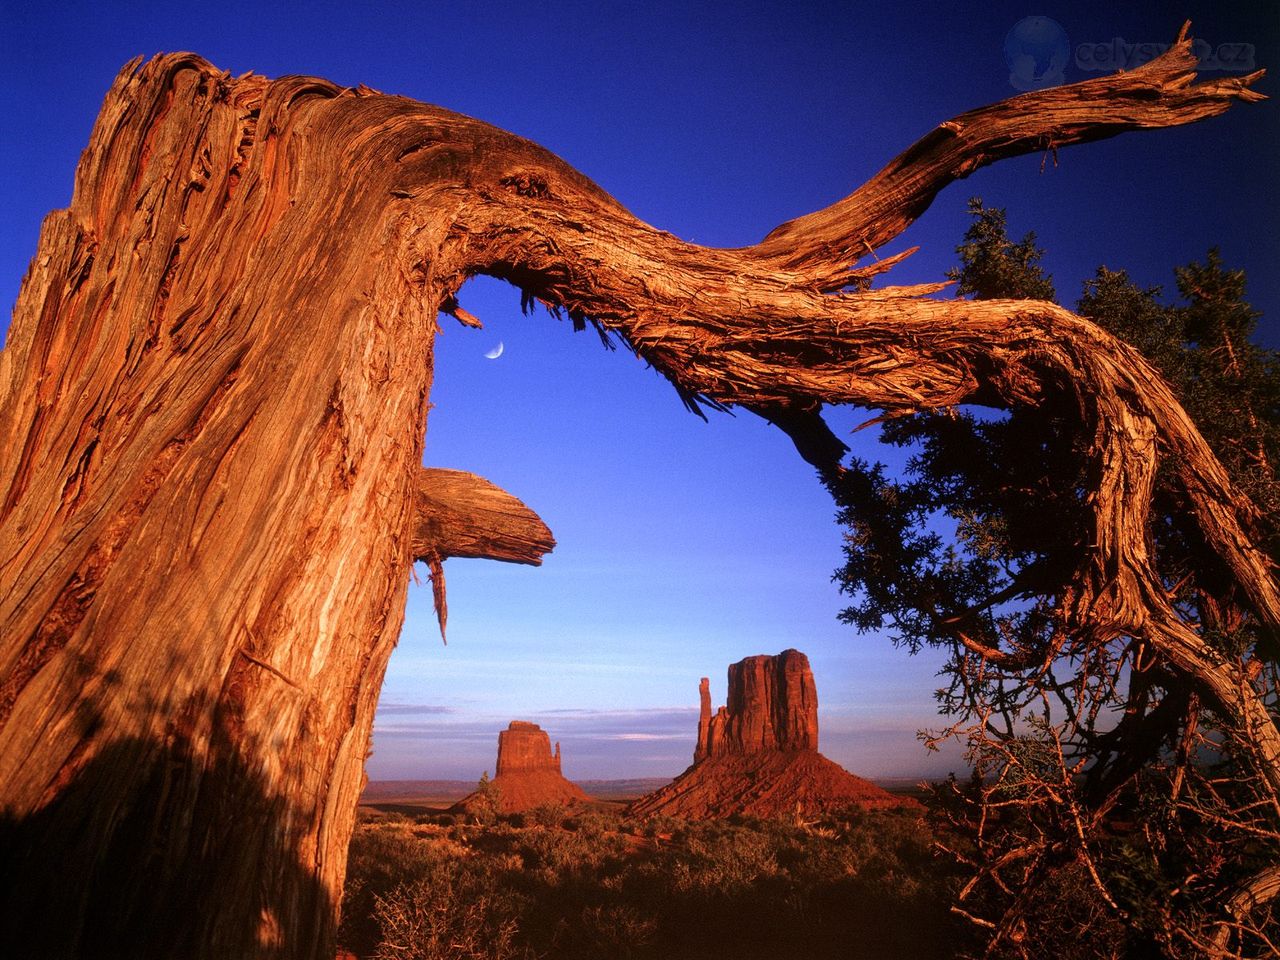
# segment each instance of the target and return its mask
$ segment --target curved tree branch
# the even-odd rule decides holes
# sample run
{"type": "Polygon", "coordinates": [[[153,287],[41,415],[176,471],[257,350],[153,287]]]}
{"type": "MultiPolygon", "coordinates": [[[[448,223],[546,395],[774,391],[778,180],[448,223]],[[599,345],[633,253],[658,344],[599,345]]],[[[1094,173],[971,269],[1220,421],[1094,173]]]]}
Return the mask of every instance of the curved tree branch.
{"type": "Polygon", "coordinates": [[[1255,910],[1267,907],[1280,898],[1280,864],[1274,864],[1262,868],[1239,884],[1227,899],[1227,910],[1233,922],[1224,922],[1218,927],[1209,943],[1204,945],[1208,956],[1216,960],[1225,960],[1233,955],[1227,949],[1233,932],[1250,929],[1250,914],[1255,910]]]}
{"type": "Polygon", "coordinates": [[[853,194],[824,209],[780,225],[754,251],[782,268],[835,268],[861,258],[898,235],[925,211],[942,188],[998,160],[1106,138],[1128,131],[1176,126],[1224,113],[1235,101],[1252,102],[1266,98],[1250,88],[1265,72],[1196,83],[1197,58],[1192,51],[1188,21],[1169,51],[1134,70],[1028,93],[965,113],[945,122],[908,148],[853,194]]]}
{"type": "Polygon", "coordinates": [[[850,403],[898,413],[972,402],[1004,407],[1040,403],[1048,393],[1067,393],[1079,410],[1097,483],[1093,495],[1094,539],[1070,582],[1069,611],[1076,628],[1099,641],[1123,634],[1147,636],[1167,658],[1192,676],[1213,702],[1255,732],[1271,788],[1280,792],[1280,730],[1236,667],[1221,662],[1174,613],[1148,551],[1147,530],[1157,457],[1166,457],[1189,497],[1198,527],[1267,630],[1280,629],[1280,591],[1269,559],[1251,537],[1257,509],[1239,493],[1159,374],[1134,350],[1066,309],[1032,301],[939,301],[923,298],[938,286],[823,293],[836,249],[822,224],[851,217],[867,202],[886,227],[875,236],[882,243],[908,223],[942,184],[985,161],[1029,149],[1038,137],[1093,140],[1128,129],[1190,122],[1225,110],[1234,99],[1259,99],[1247,86],[1259,77],[1192,85],[1194,59],[1185,33],[1169,52],[1138,72],[1025,96],[965,116],[960,126],[970,134],[935,150],[936,137],[908,151],[862,191],[784,232],[794,253],[781,270],[768,257],[782,233],[744,251],[697,248],[639,223],[551,158],[502,152],[516,166],[475,178],[476,199],[458,209],[458,277],[485,271],[521,284],[531,295],[616,334],[673,381],[683,398],[793,414],[790,431],[807,456],[831,467],[837,448],[830,440],[815,444],[815,412],[823,403],[850,403]],[[522,185],[516,203],[502,187],[522,185]]]}

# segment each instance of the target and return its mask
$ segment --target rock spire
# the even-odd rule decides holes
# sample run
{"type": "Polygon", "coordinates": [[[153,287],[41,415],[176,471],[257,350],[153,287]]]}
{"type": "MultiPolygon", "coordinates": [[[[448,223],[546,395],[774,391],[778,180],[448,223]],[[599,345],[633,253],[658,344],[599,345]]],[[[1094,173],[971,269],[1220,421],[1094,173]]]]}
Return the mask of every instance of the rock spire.
{"type": "Polygon", "coordinates": [[[727,703],[711,716],[708,678],[702,678],[700,685],[701,710],[695,760],[729,754],[749,754],[776,751],[816,750],[818,745],[817,704],[816,686],[807,657],[798,650],[788,649],[775,656],[763,655],[750,657],[729,666],[727,703]]]}
{"type": "Polygon", "coordinates": [[[779,654],[748,657],[729,666],[727,703],[712,714],[709,678],[702,678],[699,685],[700,711],[693,765],[671,783],[633,803],[629,812],[642,816],[662,814],[698,820],[741,813],[764,817],[823,811],[845,806],[886,807],[910,803],[847,771],[817,752],[818,734],[816,684],[806,655],[790,648],[779,654]]]}

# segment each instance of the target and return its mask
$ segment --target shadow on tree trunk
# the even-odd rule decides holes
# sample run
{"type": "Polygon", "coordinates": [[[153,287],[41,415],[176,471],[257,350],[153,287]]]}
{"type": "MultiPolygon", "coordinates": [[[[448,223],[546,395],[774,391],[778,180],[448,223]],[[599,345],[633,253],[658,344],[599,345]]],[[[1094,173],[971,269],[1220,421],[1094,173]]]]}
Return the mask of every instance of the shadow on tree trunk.
{"type": "Polygon", "coordinates": [[[0,894],[0,924],[5,932],[4,955],[15,960],[65,958],[172,958],[190,956],[258,957],[331,955],[333,898],[313,874],[303,867],[289,841],[289,813],[284,798],[269,794],[262,777],[246,766],[226,744],[199,751],[181,737],[168,744],[142,739],[121,739],[107,746],[44,806],[26,818],[0,818],[0,861],[5,865],[0,894]],[[279,916],[283,908],[292,914],[295,924],[279,916]],[[281,904],[281,891],[288,891],[290,902],[281,904]]]}

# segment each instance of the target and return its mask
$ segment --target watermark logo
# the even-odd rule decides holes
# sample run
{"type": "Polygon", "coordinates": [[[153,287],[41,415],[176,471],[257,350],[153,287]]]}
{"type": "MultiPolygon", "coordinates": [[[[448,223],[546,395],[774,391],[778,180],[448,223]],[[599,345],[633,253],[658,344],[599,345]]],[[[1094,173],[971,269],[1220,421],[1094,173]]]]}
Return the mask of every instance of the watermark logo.
{"type": "Polygon", "coordinates": [[[1071,47],[1065,30],[1053,19],[1042,16],[1028,16],[1017,22],[1006,35],[1003,47],[1005,61],[1010,71],[1009,82],[1016,90],[1029,91],[1059,85],[1065,82],[1065,69],[1071,58],[1071,47]]]}
{"type": "MultiPolygon", "coordinates": [[[[1075,51],[1075,65],[1082,71],[1112,72],[1118,70],[1132,70],[1156,58],[1168,50],[1171,45],[1167,43],[1130,43],[1117,36],[1109,41],[1079,44],[1075,51]]],[[[1255,70],[1255,48],[1253,44],[1234,42],[1214,45],[1200,38],[1192,40],[1192,51],[1198,60],[1198,69],[1204,71],[1249,72],[1255,70]]]]}
{"type": "MultiPolygon", "coordinates": [[[[1053,19],[1043,16],[1028,16],[1018,21],[1007,33],[1003,46],[1003,54],[1009,70],[1009,83],[1017,90],[1028,92],[1067,83],[1066,72],[1069,64],[1083,72],[1112,72],[1139,68],[1167,51],[1172,44],[1151,42],[1134,43],[1118,37],[1102,42],[1084,42],[1073,48],[1063,27],[1053,19]]],[[[1200,71],[1249,72],[1256,70],[1254,44],[1237,42],[1213,44],[1198,38],[1191,41],[1200,71]]]]}

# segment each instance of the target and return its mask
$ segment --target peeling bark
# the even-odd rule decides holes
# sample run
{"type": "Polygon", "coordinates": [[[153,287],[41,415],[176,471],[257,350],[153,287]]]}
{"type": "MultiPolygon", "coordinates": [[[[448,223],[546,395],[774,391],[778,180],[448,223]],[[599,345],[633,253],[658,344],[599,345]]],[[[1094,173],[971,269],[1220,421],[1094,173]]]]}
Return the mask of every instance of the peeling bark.
{"type": "Polygon", "coordinates": [[[1141,634],[1251,733],[1272,788],[1280,792],[1280,734],[1247,681],[1219,662],[1169,605],[1146,548],[1155,457],[1173,463],[1205,539],[1264,625],[1280,623],[1280,590],[1250,531],[1254,515],[1156,373],[1133,351],[1072,313],[1045,302],[928,300],[942,285],[868,289],[893,258],[860,268],[854,263],[902,231],[947,183],[1001,157],[1205,118],[1257,97],[1248,76],[1193,84],[1194,58],[1184,35],[1166,55],[1133,72],[1025,95],[942,124],[843,202],[780,227],[754,248],[698,248],[640,222],[587,179],[535,144],[440,108],[309,78],[230,77],[189,53],[128,64],[112,87],[79,167],[71,208],[49,215],[19,298],[0,370],[0,851],[30,879],[3,897],[6,921],[32,931],[42,957],[72,956],[90,942],[109,955],[321,957],[329,947],[378,690],[400,627],[412,559],[476,554],[533,563],[550,535],[482,482],[420,469],[438,308],[456,312],[456,290],[474,273],[502,277],[581,324],[620,337],[671,380],[688,406],[744,405],[779,424],[808,459],[832,470],[842,448],[820,421],[821,404],[852,403],[896,413],[968,402],[1008,406],[1072,396],[1091,444],[1095,540],[1072,577],[1072,618],[1083,638],[1141,634]],[[200,893],[207,875],[224,884],[218,896],[200,893]]]}

